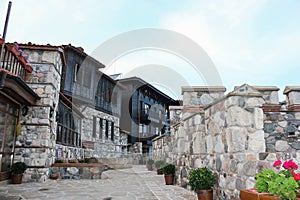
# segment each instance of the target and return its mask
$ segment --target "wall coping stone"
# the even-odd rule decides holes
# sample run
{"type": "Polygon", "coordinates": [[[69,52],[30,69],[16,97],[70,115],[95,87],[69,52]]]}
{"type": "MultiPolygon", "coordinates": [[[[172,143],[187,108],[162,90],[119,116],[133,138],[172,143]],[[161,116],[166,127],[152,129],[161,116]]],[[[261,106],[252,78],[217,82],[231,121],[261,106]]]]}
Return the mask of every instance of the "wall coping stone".
{"type": "MultiPolygon", "coordinates": [[[[252,86],[252,87],[261,92],[262,91],[278,91],[281,89],[275,86],[252,86]]],[[[239,88],[241,86],[235,86],[234,89],[235,90],[239,88]]]]}
{"type": "Polygon", "coordinates": [[[283,94],[288,94],[290,92],[295,91],[300,92],[300,86],[286,86],[284,90],[283,94]]]}
{"type": "Polygon", "coordinates": [[[169,110],[176,110],[183,109],[183,106],[169,106],[169,110]]]}
{"type": "Polygon", "coordinates": [[[180,87],[182,88],[182,95],[185,92],[207,92],[212,93],[225,92],[226,90],[227,89],[223,86],[184,86],[180,87]]]}
{"type": "Polygon", "coordinates": [[[274,86],[253,86],[256,90],[261,91],[279,91],[280,89],[278,87],[274,86]]]}

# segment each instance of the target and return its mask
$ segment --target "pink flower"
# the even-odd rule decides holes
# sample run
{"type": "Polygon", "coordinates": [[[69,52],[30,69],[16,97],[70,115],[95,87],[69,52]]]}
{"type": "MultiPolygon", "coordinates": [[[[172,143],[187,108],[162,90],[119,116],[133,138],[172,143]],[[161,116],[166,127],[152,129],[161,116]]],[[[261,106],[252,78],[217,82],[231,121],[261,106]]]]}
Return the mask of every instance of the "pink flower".
{"type": "Polygon", "coordinates": [[[278,160],[274,162],[273,166],[279,169],[282,163],[281,160],[278,160]]]}
{"type": "Polygon", "coordinates": [[[287,161],[285,161],[283,165],[284,168],[290,170],[298,169],[298,165],[291,160],[287,161]]]}

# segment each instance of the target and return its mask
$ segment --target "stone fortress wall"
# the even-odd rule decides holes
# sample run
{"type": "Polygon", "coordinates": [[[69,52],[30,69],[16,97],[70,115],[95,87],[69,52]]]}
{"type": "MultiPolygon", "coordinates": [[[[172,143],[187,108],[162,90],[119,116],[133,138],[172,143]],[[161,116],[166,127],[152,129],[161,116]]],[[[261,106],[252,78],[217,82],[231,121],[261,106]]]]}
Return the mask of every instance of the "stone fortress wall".
{"type": "Polygon", "coordinates": [[[300,128],[300,87],[286,87],[284,93],[286,96],[286,103],[279,103],[278,92],[280,88],[274,87],[254,87],[244,84],[226,95],[224,93],[226,89],[223,87],[182,87],[183,102],[183,106],[170,107],[170,113],[172,125],[172,131],[170,136],[162,136],[158,137],[153,140],[153,156],[154,160],[163,159],[168,162],[176,164],[176,180],[179,185],[189,188],[188,183],[188,175],[190,170],[199,167],[208,167],[214,171],[218,179],[215,192],[219,199],[237,199],[239,196],[239,190],[247,189],[253,187],[255,183],[255,174],[263,168],[273,168],[272,163],[278,159],[284,160],[293,159],[295,162],[300,163],[300,136],[299,132],[300,128]]]}

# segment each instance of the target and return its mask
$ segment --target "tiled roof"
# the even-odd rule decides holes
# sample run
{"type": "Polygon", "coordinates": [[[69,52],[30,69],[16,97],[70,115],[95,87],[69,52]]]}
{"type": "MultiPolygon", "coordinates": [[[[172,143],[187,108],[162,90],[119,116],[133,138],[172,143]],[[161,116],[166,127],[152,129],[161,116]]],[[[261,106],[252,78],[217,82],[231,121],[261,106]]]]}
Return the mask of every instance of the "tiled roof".
{"type": "Polygon", "coordinates": [[[43,45],[45,44],[36,44],[29,42],[27,44],[23,43],[18,44],[19,48],[23,49],[27,49],[42,50],[55,51],[59,51],[61,53],[62,57],[62,61],[64,66],[66,65],[65,55],[64,54],[63,47],[62,45],[58,46],[53,45],[49,44],[43,45]]]}
{"type": "Polygon", "coordinates": [[[85,57],[87,57],[92,61],[102,68],[105,68],[105,65],[101,63],[101,62],[87,54],[88,53],[85,53],[83,48],[81,47],[76,47],[70,44],[66,45],[62,45],[64,49],[65,49],[69,48],[85,57]]]}

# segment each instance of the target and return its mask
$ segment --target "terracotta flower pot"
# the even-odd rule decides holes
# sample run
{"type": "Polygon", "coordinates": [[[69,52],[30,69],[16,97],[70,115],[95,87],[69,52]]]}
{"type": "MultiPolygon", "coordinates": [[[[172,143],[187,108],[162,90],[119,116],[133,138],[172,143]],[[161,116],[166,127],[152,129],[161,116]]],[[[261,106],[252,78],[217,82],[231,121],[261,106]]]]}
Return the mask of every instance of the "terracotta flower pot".
{"type": "Polygon", "coordinates": [[[198,198],[198,200],[213,200],[213,190],[211,189],[207,190],[198,190],[196,191],[198,198]]]}
{"type": "Polygon", "coordinates": [[[157,175],[162,175],[163,173],[162,169],[157,169],[157,175]]]}
{"type": "Polygon", "coordinates": [[[241,190],[240,193],[240,199],[243,200],[258,200],[262,199],[260,197],[267,194],[268,193],[259,193],[254,189],[251,189],[247,190],[241,190]]]}
{"type": "Polygon", "coordinates": [[[172,174],[165,174],[164,176],[165,180],[165,184],[168,185],[173,185],[174,181],[174,175],[172,174]]]}
{"type": "Polygon", "coordinates": [[[15,174],[15,172],[12,176],[12,184],[21,184],[22,182],[22,178],[23,174],[15,174]]]}

